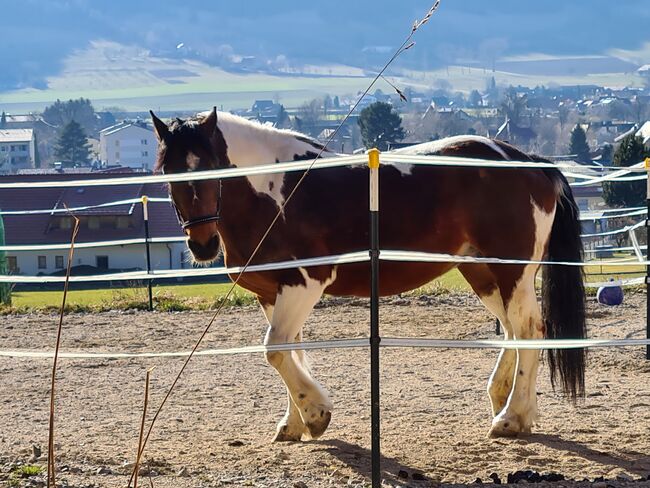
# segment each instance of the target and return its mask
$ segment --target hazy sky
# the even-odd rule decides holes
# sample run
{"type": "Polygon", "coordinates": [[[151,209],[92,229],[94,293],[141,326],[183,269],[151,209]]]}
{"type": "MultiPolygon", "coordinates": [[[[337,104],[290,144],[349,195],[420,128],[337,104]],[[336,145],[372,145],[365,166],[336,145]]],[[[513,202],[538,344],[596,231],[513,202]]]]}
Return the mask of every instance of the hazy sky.
{"type": "MultiPolygon", "coordinates": [[[[180,42],[208,56],[218,53],[228,44],[236,53],[272,57],[283,55],[302,61],[362,62],[369,48],[397,45],[408,32],[414,19],[423,15],[432,3],[427,1],[403,0],[397,2],[358,0],[330,0],[326,2],[307,2],[303,0],[186,0],[182,1],[146,0],[0,0],[0,31],[3,39],[0,51],[0,65],[16,68],[0,72],[0,86],[22,82],[30,84],[44,74],[57,70],[61,60],[73,49],[83,47],[92,39],[105,39],[142,46],[158,51],[173,49],[180,42]]],[[[463,59],[476,59],[541,52],[552,54],[599,54],[610,48],[637,49],[650,40],[650,11],[647,0],[586,0],[578,1],[556,0],[443,0],[440,10],[417,36],[418,49],[411,61],[432,66],[463,59]]]]}

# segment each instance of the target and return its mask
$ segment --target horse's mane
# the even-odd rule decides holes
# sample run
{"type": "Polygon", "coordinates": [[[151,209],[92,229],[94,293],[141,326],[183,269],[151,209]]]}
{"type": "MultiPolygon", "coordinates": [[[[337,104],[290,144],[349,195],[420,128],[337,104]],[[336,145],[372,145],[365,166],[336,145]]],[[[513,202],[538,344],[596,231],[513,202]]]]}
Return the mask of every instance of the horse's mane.
{"type": "MultiPolygon", "coordinates": [[[[277,128],[268,124],[263,124],[256,120],[248,119],[244,117],[227,112],[219,112],[217,116],[218,126],[223,129],[228,126],[232,128],[240,127],[241,129],[260,133],[271,137],[292,138],[311,145],[317,149],[324,149],[323,145],[315,139],[303,133],[294,130],[277,128]]],[[[192,121],[199,122],[209,115],[211,112],[202,112],[191,118],[192,121]]]]}

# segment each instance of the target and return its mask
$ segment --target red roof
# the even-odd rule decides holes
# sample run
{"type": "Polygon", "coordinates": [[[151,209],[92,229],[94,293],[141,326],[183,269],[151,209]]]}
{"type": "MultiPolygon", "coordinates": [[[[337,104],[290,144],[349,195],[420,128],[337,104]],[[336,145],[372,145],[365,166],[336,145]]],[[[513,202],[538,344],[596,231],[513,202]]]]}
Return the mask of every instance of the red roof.
{"type": "MultiPolygon", "coordinates": [[[[59,208],[88,206],[128,199],[139,198],[143,195],[151,197],[168,197],[166,184],[148,184],[146,185],[128,185],[67,188],[37,188],[3,189],[0,193],[0,207],[1,211],[52,209],[59,208]]],[[[137,203],[75,212],[81,219],[82,223],[76,242],[89,242],[139,238],[144,237],[144,225],[141,204],[137,203]],[[112,228],[88,229],[89,217],[106,217],[108,216],[125,217],[129,218],[129,228],[112,228]]],[[[70,229],[60,228],[59,222],[66,214],[47,214],[33,215],[3,215],[6,245],[35,244],[56,244],[70,242],[70,229]]],[[[149,202],[150,237],[174,237],[183,236],[174,211],[168,202],[149,202]]],[[[0,177],[1,182],[62,181],[116,177],[115,171],[108,174],[95,172],[82,174],[10,175],[0,177]]]]}

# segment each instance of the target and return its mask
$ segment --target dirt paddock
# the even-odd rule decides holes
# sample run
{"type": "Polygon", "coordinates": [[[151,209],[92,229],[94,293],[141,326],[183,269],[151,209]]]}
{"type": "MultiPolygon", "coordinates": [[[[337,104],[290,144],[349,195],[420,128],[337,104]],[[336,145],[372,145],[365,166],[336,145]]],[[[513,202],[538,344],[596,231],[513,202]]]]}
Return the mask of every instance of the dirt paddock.
{"type": "MultiPolygon", "coordinates": [[[[650,364],[641,348],[594,349],[589,356],[586,399],[575,407],[551,391],[546,364],[542,365],[538,399],[541,417],[533,435],[524,438],[491,440],[486,437],[491,419],[485,387],[497,355],[497,350],[382,349],[382,441],[384,477],[388,486],[428,486],[440,483],[466,483],[519,470],[560,473],[568,479],[618,478],[618,485],[650,475],[650,364]]],[[[147,448],[144,465],[155,487],[254,486],[321,487],[335,485],[367,485],[370,465],[368,349],[349,349],[311,352],[314,375],[328,390],[335,404],[331,426],[319,441],[273,445],[270,441],[285,408],[286,394],[280,378],[260,355],[194,358],[158,421],[147,448]]],[[[184,359],[180,358],[113,360],[61,360],[58,380],[56,435],[59,477],[71,486],[125,487],[130,463],[134,462],[146,369],[152,367],[151,406],[157,406],[184,359]]],[[[210,316],[205,313],[116,313],[68,315],[65,320],[62,345],[63,351],[174,351],[190,349],[210,316]]],[[[0,481],[8,480],[15,463],[28,461],[36,445],[46,453],[50,360],[0,358],[0,481]]],[[[452,295],[390,299],[381,304],[382,335],[465,339],[494,338],[494,321],[473,295],[452,295]]],[[[316,310],[306,325],[305,340],[360,337],[367,333],[369,315],[366,300],[330,300],[316,310]]],[[[645,335],[645,294],[635,294],[617,309],[589,304],[590,337],[641,338],[645,335]]],[[[45,315],[4,316],[0,325],[0,349],[52,350],[55,340],[56,316],[45,315]]],[[[214,325],[202,348],[260,344],[265,331],[263,315],[256,307],[229,309],[214,325]]],[[[43,455],[36,462],[45,466],[43,455]]]]}

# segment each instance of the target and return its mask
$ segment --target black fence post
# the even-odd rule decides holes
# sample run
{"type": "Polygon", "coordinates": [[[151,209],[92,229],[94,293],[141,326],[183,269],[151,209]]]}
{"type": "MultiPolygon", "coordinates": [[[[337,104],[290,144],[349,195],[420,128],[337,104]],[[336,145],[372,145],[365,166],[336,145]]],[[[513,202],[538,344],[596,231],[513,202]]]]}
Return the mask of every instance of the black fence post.
{"type": "MultiPolygon", "coordinates": [[[[646,176],[648,177],[647,184],[647,199],[646,201],[648,212],[645,223],[646,229],[646,261],[648,261],[650,257],[650,171],[650,158],[646,158],[645,161],[646,176]]],[[[650,265],[646,265],[646,338],[650,340],[650,265]]],[[[646,345],[646,359],[650,361],[650,345],[646,345]]]]}
{"type": "MultiPolygon", "coordinates": [[[[143,215],[145,235],[146,263],[147,270],[147,274],[150,275],[151,273],[150,241],[149,225],[148,204],[148,197],[143,195],[141,198],[142,202],[143,215]]],[[[147,278],[148,298],[148,310],[153,311],[152,279],[149,275],[147,278]]]]}
{"type": "Polygon", "coordinates": [[[371,476],[373,488],[380,488],[381,484],[380,418],[380,373],[379,364],[380,356],[379,351],[381,338],[379,332],[379,153],[378,149],[371,149],[368,153],[369,159],[368,163],[370,176],[369,185],[370,233],[371,285],[370,296],[370,344],[371,408],[371,476]]]}

